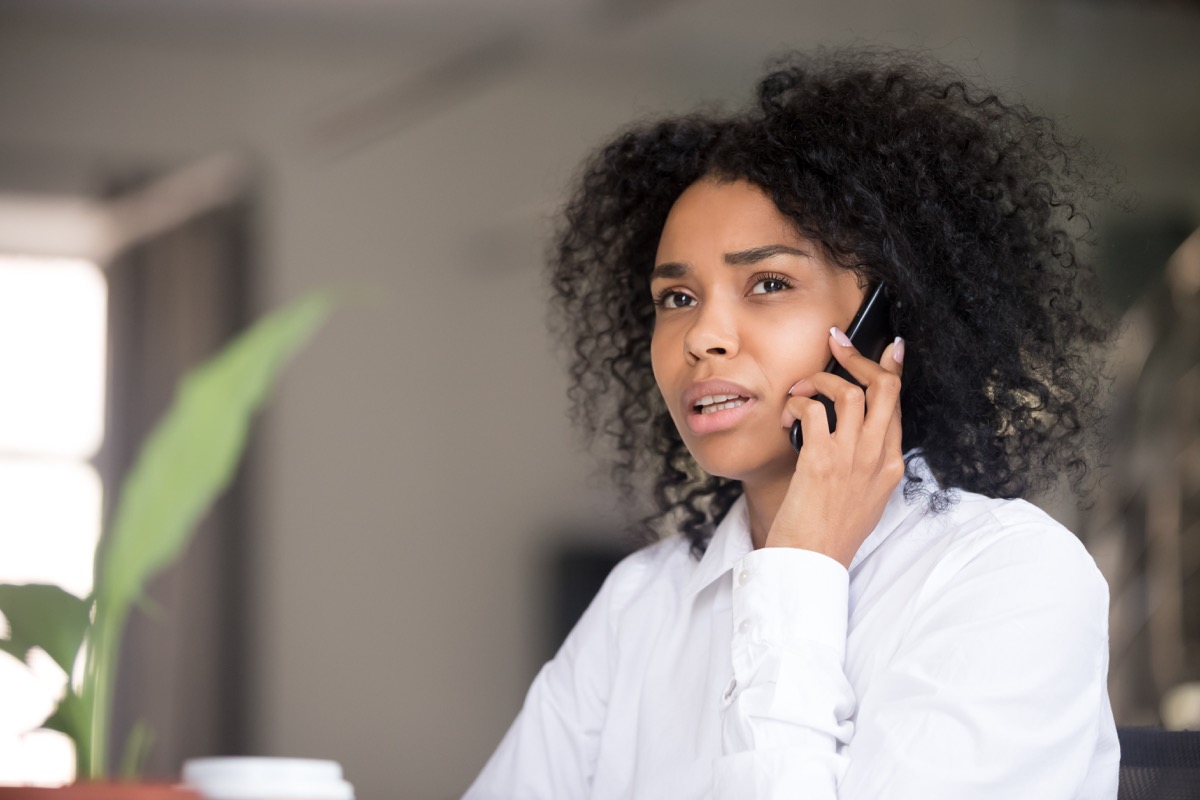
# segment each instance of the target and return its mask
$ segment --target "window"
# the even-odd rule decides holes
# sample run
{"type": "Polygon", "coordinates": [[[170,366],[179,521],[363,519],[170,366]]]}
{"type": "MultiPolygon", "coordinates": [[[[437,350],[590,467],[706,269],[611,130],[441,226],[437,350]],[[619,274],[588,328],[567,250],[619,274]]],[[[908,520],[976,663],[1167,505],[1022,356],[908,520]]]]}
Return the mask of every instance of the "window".
{"type": "MultiPolygon", "coordinates": [[[[103,439],[105,426],[107,293],[103,273],[89,261],[0,254],[0,583],[49,582],[83,596],[92,590],[92,555],[100,533],[103,501],[101,483],[94,461],[103,439]]],[[[32,671],[5,653],[0,656],[0,783],[60,784],[72,780],[74,759],[70,742],[60,734],[45,731],[29,732],[51,711],[67,679],[49,657],[37,651],[31,654],[32,671]]]]}

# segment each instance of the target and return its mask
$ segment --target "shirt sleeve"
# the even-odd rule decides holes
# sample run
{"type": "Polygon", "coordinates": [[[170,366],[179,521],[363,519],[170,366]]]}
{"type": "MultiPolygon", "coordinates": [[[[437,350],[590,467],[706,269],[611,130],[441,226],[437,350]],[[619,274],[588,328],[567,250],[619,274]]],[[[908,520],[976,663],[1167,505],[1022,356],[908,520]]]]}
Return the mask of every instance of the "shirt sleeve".
{"type": "Polygon", "coordinates": [[[528,691],[523,708],[463,800],[570,800],[589,797],[594,772],[599,737],[607,708],[613,658],[612,606],[623,577],[633,566],[628,560],[613,571],[552,660],[544,664],[528,691]]]}
{"type": "Polygon", "coordinates": [[[851,739],[854,694],[843,670],[847,634],[848,572],[833,559],[810,551],[786,548],[766,548],[749,553],[734,567],[732,660],[734,675],[725,694],[722,712],[723,756],[714,763],[714,796],[719,800],[758,800],[768,798],[834,798],[848,759],[839,749],[851,739]]]}
{"type": "Polygon", "coordinates": [[[1087,552],[1069,534],[1037,529],[1011,532],[979,552],[942,561],[913,600],[912,612],[895,616],[906,628],[886,652],[871,652],[865,658],[886,660],[857,699],[845,674],[848,574],[835,562],[812,552],[759,550],[747,556],[734,572],[734,680],[723,715],[724,754],[714,768],[717,798],[810,798],[814,800],[940,800],[944,798],[1074,800],[1085,780],[1102,724],[1107,667],[1107,587],[1087,552]]]}

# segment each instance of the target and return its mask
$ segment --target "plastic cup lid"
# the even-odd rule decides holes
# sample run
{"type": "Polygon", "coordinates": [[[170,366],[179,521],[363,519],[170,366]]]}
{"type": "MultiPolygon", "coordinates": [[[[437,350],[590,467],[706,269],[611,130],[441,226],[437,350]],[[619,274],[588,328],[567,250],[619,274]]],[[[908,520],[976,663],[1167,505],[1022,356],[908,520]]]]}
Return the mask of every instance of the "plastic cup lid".
{"type": "Polygon", "coordinates": [[[211,800],[341,800],[354,800],[353,786],[343,779],[340,764],[329,760],[264,757],[216,757],[187,760],[183,769],[183,783],[211,800]]]}

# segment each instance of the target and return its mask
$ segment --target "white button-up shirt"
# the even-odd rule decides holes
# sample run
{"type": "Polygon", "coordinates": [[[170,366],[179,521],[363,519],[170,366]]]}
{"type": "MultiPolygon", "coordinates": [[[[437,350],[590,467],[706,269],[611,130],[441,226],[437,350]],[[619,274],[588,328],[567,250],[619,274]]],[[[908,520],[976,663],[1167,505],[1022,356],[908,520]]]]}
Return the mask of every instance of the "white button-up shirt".
{"type": "MultiPolygon", "coordinates": [[[[899,486],[848,570],[823,554],[788,548],[753,549],[744,498],[734,504],[699,562],[689,555],[688,541],[678,535],[635,553],[618,565],[554,659],[540,671],[514,724],[466,796],[469,800],[511,798],[680,800],[686,798],[849,800],[1111,800],[1116,797],[1119,748],[1106,688],[1108,587],[1080,541],[1046,514],[1025,501],[992,499],[959,490],[949,511],[932,514],[923,495],[907,501],[899,486]]],[[[932,478],[919,460],[914,464],[931,486],[932,478]]]]}

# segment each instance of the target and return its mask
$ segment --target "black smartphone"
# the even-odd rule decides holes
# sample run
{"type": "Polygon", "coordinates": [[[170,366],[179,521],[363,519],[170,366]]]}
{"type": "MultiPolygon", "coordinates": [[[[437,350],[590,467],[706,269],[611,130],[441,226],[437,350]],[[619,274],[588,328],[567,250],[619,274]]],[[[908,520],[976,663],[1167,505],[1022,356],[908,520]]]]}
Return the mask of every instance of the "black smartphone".
{"type": "MultiPolygon", "coordinates": [[[[879,361],[887,345],[895,339],[891,321],[891,300],[884,284],[880,283],[870,292],[846,331],[848,337],[861,354],[875,361],[879,361]]],[[[849,374],[835,358],[831,358],[824,371],[843,378],[861,387],[862,385],[849,374]]],[[[813,398],[825,405],[830,433],[836,429],[835,403],[819,393],[813,398]]],[[[791,426],[790,440],[797,453],[802,445],[801,423],[797,421],[791,426]]]]}

